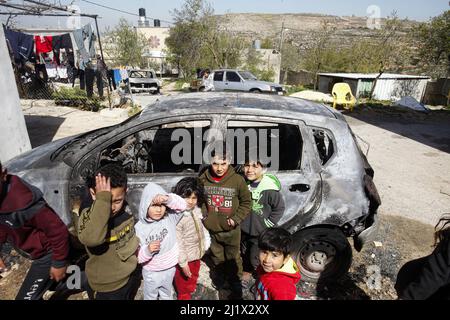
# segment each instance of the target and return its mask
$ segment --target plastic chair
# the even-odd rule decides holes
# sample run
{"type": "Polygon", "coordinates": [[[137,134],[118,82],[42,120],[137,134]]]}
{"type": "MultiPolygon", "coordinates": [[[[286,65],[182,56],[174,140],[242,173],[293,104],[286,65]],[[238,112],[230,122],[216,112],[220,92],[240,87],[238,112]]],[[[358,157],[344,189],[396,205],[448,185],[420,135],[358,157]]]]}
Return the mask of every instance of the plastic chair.
{"type": "Polygon", "coordinates": [[[333,100],[333,108],[337,109],[336,108],[337,104],[342,105],[345,107],[349,107],[352,112],[354,107],[356,103],[356,99],[353,95],[351,91],[349,84],[345,83],[335,83],[332,90],[333,100]]]}

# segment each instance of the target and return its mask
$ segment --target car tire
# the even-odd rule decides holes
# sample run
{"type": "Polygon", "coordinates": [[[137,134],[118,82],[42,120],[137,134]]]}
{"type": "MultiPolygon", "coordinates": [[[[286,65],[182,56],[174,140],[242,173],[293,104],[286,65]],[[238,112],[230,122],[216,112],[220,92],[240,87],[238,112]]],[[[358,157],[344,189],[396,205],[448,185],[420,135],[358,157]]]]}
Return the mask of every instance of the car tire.
{"type": "Polygon", "coordinates": [[[263,92],[259,89],[252,89],[251,88],[250,93],[261,93],[263,92]]]}
{"type": "Polygon", "coordinates": [[[297,232],[294,236],[294,241],[292,249],[293,258],[296,262],[300,269],[302,280],[314,283],[323,283],[332,282],[338,279],[347,273],[351,265],[352,259],[352,250],[347,239],[339,229],[327,228],[310,228],[297,232]]]}
{"type": "Polygon", "coordinates": [[[201,92],[205,92],[206,88],[204,87],[200,87],[198,91],[201,92]]]}

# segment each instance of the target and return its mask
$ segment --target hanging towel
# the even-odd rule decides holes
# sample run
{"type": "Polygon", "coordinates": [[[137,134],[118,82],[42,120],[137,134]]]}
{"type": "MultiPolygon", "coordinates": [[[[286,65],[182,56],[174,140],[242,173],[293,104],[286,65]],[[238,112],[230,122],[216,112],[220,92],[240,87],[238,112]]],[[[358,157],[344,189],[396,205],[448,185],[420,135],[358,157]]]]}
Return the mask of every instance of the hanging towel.
{"type": "Polygon", "coordinates": [[[53,47],[52,46],[52,36],[45,36],[41,37],[39,36],[35,36],[36,51],[36,55],[38,56],[42,53],[47,53],[52,52],[53,47]]]}

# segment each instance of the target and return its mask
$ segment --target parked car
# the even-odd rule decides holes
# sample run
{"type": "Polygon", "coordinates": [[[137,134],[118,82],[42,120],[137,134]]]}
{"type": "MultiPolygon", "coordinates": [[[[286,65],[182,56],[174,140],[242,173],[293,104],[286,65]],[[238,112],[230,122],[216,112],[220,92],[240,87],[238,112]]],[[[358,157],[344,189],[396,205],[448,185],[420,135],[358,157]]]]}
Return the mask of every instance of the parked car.
{"type": "Polygon", "coordinates": [[[132,93],[148,92],[154,94],[160,93],[160,90],[162,85],[161,81],[157,77],[155,71],[150,69],[151,70],[132,70],[128,72],[129,76],[129,81],[130,89],[132,93]]]}
{"type": "MultiPolygon", "coordinates": [[[[233,145],[232,150],[253,145],[266,145],[270,151],[264,154],[270,159],[269,170],[275,169],[282,186],[281,192],[287,205],[279,225],[293,234],[294,240],[293,255],[300,266],[303,278],[311,281],[336,279],[348,271],[352,260],[352,251],[347,238],[353,238],[355,248],[359,251],[373,236],[377,226],[377,209],[380,204],[380,199],[373,181],[374,172],[360,148],[354,135],[342,115],[326,105],[296,98],[244,93],[192,93],[184,95],[164,98],[122,123],[53,142],[36,148],[5,163],[8,170],[40,188],[49,204],[56,210],[66,224],[70,225],[72,212],[77,212],[91,201],[84,180],[100,166],[113,162],[120,163],[128,173],[129,185],[127,199],[133,211],[137,215],[141,193],[145,185],[151,181],[159,184],[169,191],[183,176],[197,176],[204,166],[203,152],[215,143],[220,135],[233,145]],[[189,147],[181,152],[180,143],[189,147]]],[[[233,163],[239,172],[243,160],[235,156],[233,163]]]]}
{"type": "MultiPolygon", "coordinates": [[[[284,93],[283,87],[279,84],[263,81],[258,80],[256,76],[249,71],[238,70],[232,69],[222,69],[218,70],[214,70],[211,75],[212,79],[213,77],[214,89],[216,91],[244,91],[256,93],[267,93],[274,94],[283,95],[284,93]]],[[[199,91],[203,91],[204,86],[200,87],[199,91]]]]}

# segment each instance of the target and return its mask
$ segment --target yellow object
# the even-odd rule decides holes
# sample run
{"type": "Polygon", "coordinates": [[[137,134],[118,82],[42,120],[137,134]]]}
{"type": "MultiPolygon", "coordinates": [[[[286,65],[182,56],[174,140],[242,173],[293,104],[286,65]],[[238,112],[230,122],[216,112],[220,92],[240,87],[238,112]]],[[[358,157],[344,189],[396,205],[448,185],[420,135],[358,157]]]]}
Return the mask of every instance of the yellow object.
{"type": "Polygon", "coordinates": [[[349,84],[345,83],[335,83],[332,90],[333,100],[333,108],[337,109],[336,108],[337,104],[342,105],[345,107],[349,107],[352,112],[353,108],[356,103],[356,99],[353,95],[351,91],[349,84]]]}

